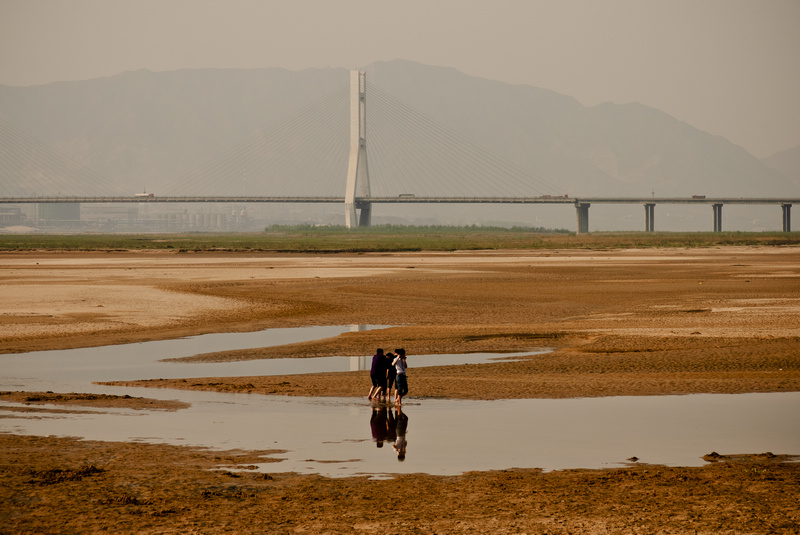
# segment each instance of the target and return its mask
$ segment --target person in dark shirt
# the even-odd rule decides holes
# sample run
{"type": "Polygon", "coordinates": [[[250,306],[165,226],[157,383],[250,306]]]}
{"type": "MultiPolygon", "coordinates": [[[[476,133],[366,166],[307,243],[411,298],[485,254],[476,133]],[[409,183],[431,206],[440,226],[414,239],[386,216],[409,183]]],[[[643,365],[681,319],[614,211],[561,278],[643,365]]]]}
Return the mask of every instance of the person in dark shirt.
{"type": "Polygon", "coordinates": [[[378,348],[375,355],[373,356],[370,373],[370,376],[372,384],[367,399],[379,401],[383,395],[385,396],[387,376],[387,359],[386,359],[382,348],[378,348]]]}
{"type": "Polygon", "coordinates": [[[387,403],[391,398],[391,392],[394,385],[395,384],[396,372],[395,366],[392,363],[396,355],[391,352],[386,353],[387,369],[387,378],[386,399],[387,403]]]}

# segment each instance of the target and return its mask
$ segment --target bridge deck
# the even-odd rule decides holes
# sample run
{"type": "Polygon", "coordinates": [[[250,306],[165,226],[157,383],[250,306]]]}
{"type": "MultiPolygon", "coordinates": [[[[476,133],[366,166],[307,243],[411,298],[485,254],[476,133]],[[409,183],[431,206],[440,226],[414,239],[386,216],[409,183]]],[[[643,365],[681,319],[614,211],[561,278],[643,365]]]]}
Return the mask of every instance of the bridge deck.
{"type": "MultiPolygon", "coordinates": [[[[800,203],[800,198],[745,198],[725,197],[703,198],[665,197],[503,197],[432,197],[403,196],[399,197],[382,197],[356,198],[356,203],[397,203],[401,204],[424,203],[542,204],[724,204],[775,205],[800,203]]],[[[344,203],[344,197],[260,196],[216,196],[126,197],[74,197],[24,197],[0,198],[0,204],[61,203],[344,203]]]]}

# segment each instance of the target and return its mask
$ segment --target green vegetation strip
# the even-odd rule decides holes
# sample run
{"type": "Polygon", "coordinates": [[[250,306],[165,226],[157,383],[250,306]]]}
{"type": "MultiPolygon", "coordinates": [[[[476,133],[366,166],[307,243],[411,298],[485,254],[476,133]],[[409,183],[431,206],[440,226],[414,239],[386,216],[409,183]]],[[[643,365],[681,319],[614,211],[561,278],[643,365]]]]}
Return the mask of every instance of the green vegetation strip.
{"type": "Polygon", "coordinates": [[[567,231],[536,228],[464,227],[431,226],[423,227],[386,225],[355,229],[341,227],[273,226],[260,233],[222,234],[48,234],[0,235],[0,251],[32,251],[36,250],[91,251],[170,250],[183,253],[198,252],[312,252],[316,253],[484,250],[523,249],[598,249],[674,247],[707,247],[737,245],[796,246],[800,244],[800,233],[751,233],[747,232],[689,233],[598,232],[577,235],[567,231]]]}

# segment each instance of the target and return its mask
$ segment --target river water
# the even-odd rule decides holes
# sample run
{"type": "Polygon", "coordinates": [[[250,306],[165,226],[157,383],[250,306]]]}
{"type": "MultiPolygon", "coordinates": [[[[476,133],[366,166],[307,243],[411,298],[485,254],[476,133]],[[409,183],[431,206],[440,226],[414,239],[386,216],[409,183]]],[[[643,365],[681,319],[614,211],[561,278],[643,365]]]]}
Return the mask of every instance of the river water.
{"type": "MultiPolygon", "coordinates": [[[[74,436],[92,440],[127,441],[202,446],[217,449],[279,449],[281,462],[259,464],[259,471],[313,473],[336,477],[359,475],[382,477],[395,473],[459,474],[468,471],[518,467],[550,469],[618,467],[634,456],[641,463],[693,466],[704,464],[701,457],[709,452],[800,454],[800,393],[618,397],[554,400],[545,399],[485,401],[415,399],[413,395],[413,367],[486,362],[496,358],[512,358],[522,354],[410,355],[409,379],[411,391],[399,414],[394,408],[376,408],[364,398],[307,398],[102,386],[93,381],[286,374],[365,369],[370,358],[332,357],[321,359],[270,359],[232,363],[191,363],[162,361],[206,352],[270,346],[330,337],[352,329],[372,329],[378,326],[338,326],[269,330],[256,333],[214,334],[174,340],[92,348],[1,356],[0,390],[104,393],[186,401],[191,407],[173,412],[69,407],[70,413],[54,412],[65,406],[35,406],[33,412],[0,411],[0,432],[39,435],[74,436]]],[[[0,409],[13,409],[23,405],[3,402],[0,409]]]]}

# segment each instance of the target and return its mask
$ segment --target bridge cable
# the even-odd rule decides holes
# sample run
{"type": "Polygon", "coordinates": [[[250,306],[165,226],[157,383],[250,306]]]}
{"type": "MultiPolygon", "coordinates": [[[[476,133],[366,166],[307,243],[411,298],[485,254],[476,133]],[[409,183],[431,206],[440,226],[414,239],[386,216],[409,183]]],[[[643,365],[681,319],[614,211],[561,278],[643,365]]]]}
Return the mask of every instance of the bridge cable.
{"type": "Polygon", "coordinates": [[[65,196],[77,197],[112,196],[127,196],[131,193],[90,169],[47,146],[35,138],[25,133],[6,120],[0,119],[0,193],[4,197],[65,196]]]}
{"type": "MultiPolygon", "coordinates": [[[[369,137],[387,138],[372,141],[372,143],[395,145],[387,140],[392,136],[381,121],[388,123],[401,141],[397,141],[403,148],[394,149],[393,156],[398,162],[403,161],[406,169],[415,164],[421,177],[410,183],[416,188],[422,188],[423,194],[429,194],[428,180],[422,183],[422,176],[439,181],[440,187],[443,183],[450,195],[491,197],[506,196],[537,196],[556,193],[558,189],[540,176],[525,170],[475,143],[390,95],[373,84],[368,84],[368,103],[378,101],[378,106],[368,104],[369,137]]],[[[390,165],[382,165],[380,169],[391,169],[390,165]]]]}
{"type": "Polygon", "coordinates": [[[344,171],[337,172],[330,169],[346,165],[347,137],[346,107],[348,88],[345,84],[254,135],[223,155],[188,173],[172,186],[170,191],[181,192],[191,191],[194,195],[232,195],[237,194],[267,196],[324,196],[327,192],[342,197],[343,185],[333,191],[331,185],[335,179],[341,182],[344,171]],[[240,180],[249,191],[235,190],[240,180]],[[296,186],[301,186],[302,195],[296,186]]]}

